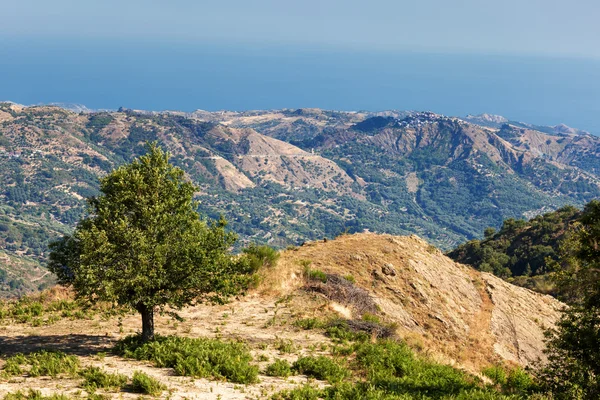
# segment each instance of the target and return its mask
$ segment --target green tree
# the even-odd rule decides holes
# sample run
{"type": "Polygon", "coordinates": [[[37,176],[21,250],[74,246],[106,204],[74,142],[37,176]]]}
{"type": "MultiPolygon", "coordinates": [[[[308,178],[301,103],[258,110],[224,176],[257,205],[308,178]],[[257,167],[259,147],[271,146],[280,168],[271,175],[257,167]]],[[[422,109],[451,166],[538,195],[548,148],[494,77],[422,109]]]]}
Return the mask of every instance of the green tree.
{"type": "Polygon", "coordinates": [[[225,232],[225,220],[208,223],[196,212],[197,204],[193,199],[196,187],[185,180],[183,171],[169,163],[169,156],[154,143],[148,146],[148,153],[119,168],[100,180],[100,196],[89,198],[90,216],[80,221],[73,235],[52,243],[48,266],[58,277],[59,282],[73,286],[78,297],[92,301],[109,301],[138,311],[142,318],[142,340],[147,341],[154,338],[154,314],[168,307],[179,309],[183,306],[208,301],[220,302],[244,289],[251,269],[245,259],[232,257],[228,251],[237,238],[234,234],[225,232]]]}
{"type": "Polygon", "coordinates": [[[600,398],[600,329],[600,201],[594,200],[587,204],[571,239],[564,242],[561,252],[564,268],[559,274],[559,282],[569,303],[569,307],[565,309],[555,331],[549,332],[548,350],[549,362],[548,367],[542,370],[541,376],[555,396],[560,399],[595,399],[600,398]]]}

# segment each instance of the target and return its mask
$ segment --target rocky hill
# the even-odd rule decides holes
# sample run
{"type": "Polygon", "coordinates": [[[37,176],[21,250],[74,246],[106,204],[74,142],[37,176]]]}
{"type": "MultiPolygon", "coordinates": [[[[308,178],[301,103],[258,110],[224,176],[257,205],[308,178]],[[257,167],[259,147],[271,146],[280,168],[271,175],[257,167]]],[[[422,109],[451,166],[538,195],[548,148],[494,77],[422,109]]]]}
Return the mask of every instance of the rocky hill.
{"type": "MultiPolygon", "coordinates": [[[[399,338],[421,357],[480,376],[481,371],[493,365],[528,366],[543,360],[543,331],[554,325],[562,304],[553,298],[511,285],[492,275],[456,263],[420,238],[387,235],[356,234],[342,236],[334,240],[309,242],[282,252],[278,265],[262,272],[262,283],[246,296],[222,306],[201,305],[184,309],[180,314],[182,321],[174,322],[166,316],[157,317],[156,332],[192,338],[200,337],[245,343],[253,358],[251,364],[259,367],[261,382],[247,385],[201,378],[183,377],[171,368],[158,368],[151,363],[129,359],[109,353],[116,341],[139,330],[140,321],[138,315],[126,315],[120,319],[90,310],[81,315],[75,312],[57,311],[56,299],[62,300],[62,310],[72,310],[68,293],[55,289],[53,296],[46,296],[44,310],[25,320],[26,311],[11,315],[3,305],[1,353],[5,358],[19,352],[27,353],[44,348],[58,350],[77,357],[83,366],[93,366],[130,377],[135,370],[142,371],[159,380],[171,391],[170,398],[209,398],[219,395],[224,399],[265,398],[281,390],[299,387],[308,382],[315,388],[326,384],[319,379],[307,381],[306,375],[292,371],[289,379],[270,376],[263,371],[275,360],[282,359],[292,363],[302,357],[332,357],[338,360],[347,358],[347,342],[336,339],[340,333],[325,321],[340,321],[370,336],[369,343],[385,334],[399,338]]],[[[81,381],[72,377],[19,377],[0,381],[0,395],[17,391],[25,387],[40,390],[46,395],[53,393],[77,394],[81,391],[81,381]]],[[[421,386],[413,389],[409,380],[391,387],[389,395],[407,389],[438,399],[434,387],[421,386]]],[[[444,381],[446,372],[437,369],[435,385],[444,381]]],[[[134,398],[132,393],[125,391],[115,395],[134,398]]],[[[19,306],[21,310],[30,309],[30,303],[19,306]]],[[[453,386],[453,395],[461,390],[453,386]]]]}
{"type": "Polygon", "coordinates": [[[0,289],[3,293],[32,290],[47,284],[49,277],[34,265],[44,260],[48,240],[70,231],[85,210],[85,198],[96,194],[98,177],[143,152],[145,142],[157,140],[173,154],[172,162],[183,168],[200,189],[198,195],[203,213],[213,219],[223,213],[241,238],[240,245],[253,241],[281,247],[349,232],[375,231],[396,234],[417,234],[445,250],[480,235],[486,226],[500,226],[505,218],[526,218],[570,204],[581,205],[599,195],[600,139],[585,133],[564,130],[548,132],[509,123],[495,127],[473,124],[460,119],[425,113],[388,111],[379,113],[326,111],[313,109],[242,112],[145,112],[122,109],[114,112],[76,112],[53,106],[24,107],[4,102],[0,109],[0,247],[14,263],[27,266],[27,275],[4,264],[0,289]]]}

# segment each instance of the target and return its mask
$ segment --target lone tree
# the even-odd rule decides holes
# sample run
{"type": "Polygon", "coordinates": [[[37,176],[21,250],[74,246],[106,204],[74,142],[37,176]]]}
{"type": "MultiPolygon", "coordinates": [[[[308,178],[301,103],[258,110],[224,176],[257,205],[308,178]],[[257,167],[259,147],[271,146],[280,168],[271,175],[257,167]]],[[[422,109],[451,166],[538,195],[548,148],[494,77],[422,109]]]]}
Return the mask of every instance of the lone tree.
{"type": "Polygon", "coordinates": [[[67,236],[51,244],[48,268],[57,275],[60,283],[73,286],[77,296],[93,302],[106,301],[137,310],[142,316],[142,341],[154,339],[154,314],[168,307],[179,309],[183,306],[208,301],[220,302],[244,289],[252,269],[245,258],[234,258],[229,253],[229,249],[236,239],[234,234],[225,232],[225,220],[209,223],[200,218],[193,196],[196,188],[184,179],[184,172],[169,163],[169,155],[153,143],[148,145],[148,153],[121,167],[100,180],[100,195],[89,199],[90,215],[79,222],[73,235],[67,236]]]}

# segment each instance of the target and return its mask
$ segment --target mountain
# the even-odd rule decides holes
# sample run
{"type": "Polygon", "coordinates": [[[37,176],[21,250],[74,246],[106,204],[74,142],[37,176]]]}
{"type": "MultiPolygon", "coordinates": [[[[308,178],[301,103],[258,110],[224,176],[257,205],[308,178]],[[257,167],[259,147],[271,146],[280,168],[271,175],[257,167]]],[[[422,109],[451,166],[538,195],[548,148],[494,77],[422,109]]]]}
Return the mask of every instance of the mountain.
{"type": "MultiPolygon", "coordinates": [[[[484,374],[492,378],[501,368],[536,366],[539,360],[544,361],[544,330],[554,326],[563,304],[553,298],[511,285],[496,277],[456,263],[420,238],[370,234],[341,235],[335,240],[309,242],[281,252],[278,263],[263,270],[260,284],[245,296],[224,305],[194,305],[177,312],[183,318],[175,323],[166,313],[156,315],[156,331],[162,335],[175,335],[183,340],[196,339],[197,353],[190,344],[168,348],[161,339],[148,354],[164,354],[164,349],[177,353],[188,351],[185,357],[166,353],[163,362],[139,361],[112,351],[117,341],[140,330],[139,316],[134,314],[115,315],[100,308],[81,310],[64,289],[56,288],[39,299],[24,299],[15,304],[3,302],[2,324],[5,328],[0,346],[4,359],[18,353],[28,354],[39,349],[62,351],[81,363],[81,369],[91,366],[107,371],[126,375],[128,382],[135,371],[142,371],[160,381],[173,398],[218,398],[228,399],[267,398],[284,389],[302,388],[308,382],[314,388],[324,387],[326,382],[335,385],[335,371],[348,371],[349,379],[343,379],[342,387],[356,387],[352,394],[334,397],[342,399],[376,398],[360,394],[362,386],[380,389],[378,398],[476,398],[495,399],[530,398],[516,390],[527,390],[528,375],[507,372],[509,382],[521,378],[514,387],[488,384],[474,377],[484,374]],[[265,371],[274,361],[294,363],[300,359],[309,360],[318,360],[313,370],[292,368],[285,379],[265,371]],[[259,373],[260,381],[249,385],[240,381],[239,365],[249,362],[259,373]],[[186,363],[184,368],[175,368],[166,360],[177,359],[186,363]],[[363,367],[355,361],[370,354],[372,360],[363,367]],[[397,342],[379,340],[390,336],[401,339],[397,342]],[[381,364],[386,370],[374,375],[381,364]],[[211,363],[225,366],[221,368],[210,368],[211,363]],[[215,356],[206,357],[206,348],[215,356]],[[326,368],[334,372],[318,372],[326,368]]],[[[27,388],[43,391],[45,396],[60,392],[72,398],[82,398],[82,390],[114,398],[133,398],[132,387],[108,388],[82,384],[85,376],[59,374],[48,378],[32,377],[18,370],[18,379],[4,379],[0,386],[0,396],[27,388]]],[[[298,395],[292,398],[318,398],[298,395]]]]}
{"type": "Polygon", "coordinates": [[[201,212],[214,219],[223,213],[241,238],[239,246],[257,241],[281,247],[349,232],[373,231],[397,234],[418,234],[445,250],[476,237],[488,226],[500,226],[505,218],[527,218],[570,204],[581,205],[600,194],[600,139],[581,132],[549,133],[505,122],[498,129],[428,112],[346,112],[311,109],[234,112],[149,112],[124,109],[112,112],[75,112],[54,106],[25,107],[3,102],[0,109],[0,247],[13,262],[23,266],[19,272],[4,264],[0,292],[31,291],[51,280],[38,265],[45,260],[48,240],[68,232],[85,211],[85,198],[97,193],[98,177],[144,152],[144,142],[156,140],[172,153],[172,162],[183,168],[198,187],[201,212]]]}

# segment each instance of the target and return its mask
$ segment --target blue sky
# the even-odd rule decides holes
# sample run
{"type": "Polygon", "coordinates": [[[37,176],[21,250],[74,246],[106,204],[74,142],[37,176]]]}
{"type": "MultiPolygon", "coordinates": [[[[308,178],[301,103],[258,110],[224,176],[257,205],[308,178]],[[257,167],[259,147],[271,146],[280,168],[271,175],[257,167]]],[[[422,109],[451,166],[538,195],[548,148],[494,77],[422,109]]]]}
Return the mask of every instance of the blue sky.
{"type": "Polygon", "coordinates": [[[169,42],[194,44],[221,43],[275,45],[288,45],[304,47],[331,47],[352,50],[420,51],[569,56],[600,58],[600,0],[410,0],[373,0],[367,1],[345,0],[221,0],[215,1],[167,0],[19,0],[3,2],[0,15],[0,40],[15,37],[58,37],[169,42]]]}

